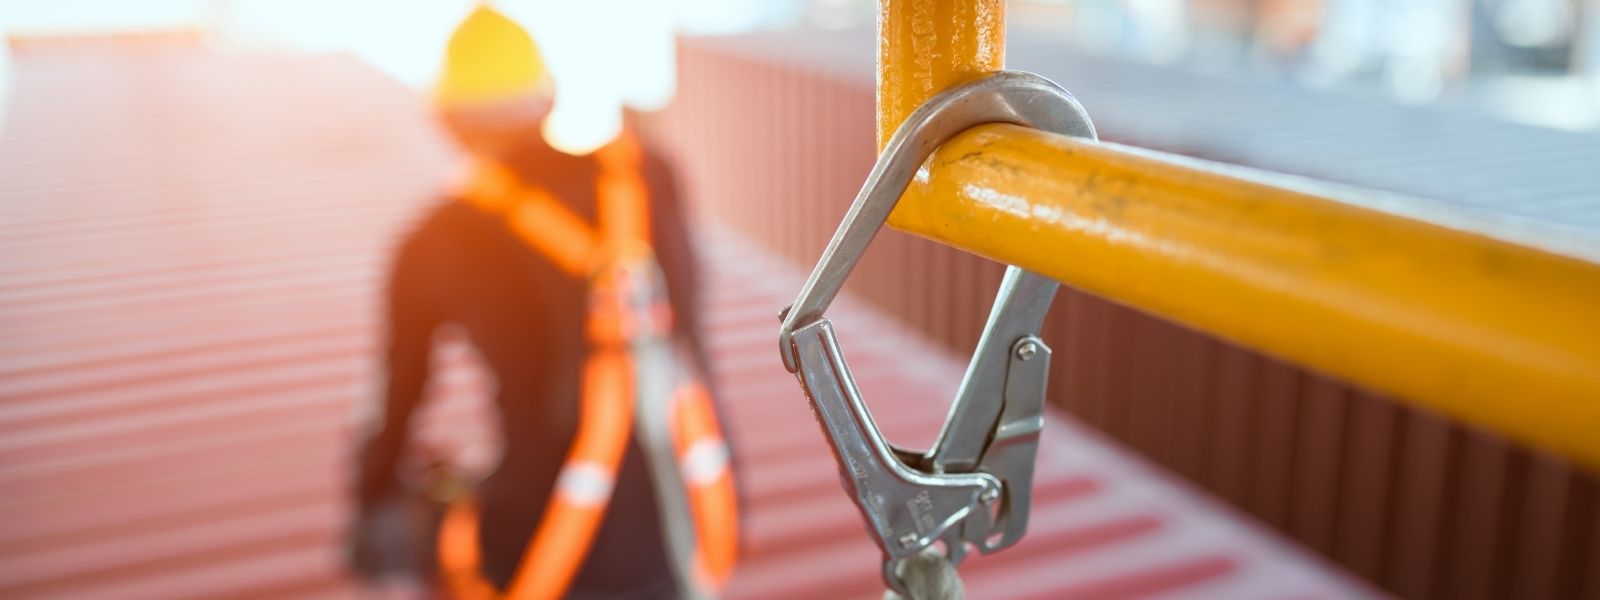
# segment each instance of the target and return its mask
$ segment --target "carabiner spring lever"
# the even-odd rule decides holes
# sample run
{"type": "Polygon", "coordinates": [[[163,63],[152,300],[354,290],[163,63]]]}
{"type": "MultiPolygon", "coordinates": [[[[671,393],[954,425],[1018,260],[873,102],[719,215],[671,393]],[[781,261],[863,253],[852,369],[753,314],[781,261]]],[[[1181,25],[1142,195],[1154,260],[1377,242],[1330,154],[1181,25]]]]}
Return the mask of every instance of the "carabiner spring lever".
{"type": "Polygon", "coordinates": [[[989,123],[1008,123],[1094,140],[1095,132],[1086,112],[1070,94],[1047,79],[1028,73],[1003,71],[940,93],[913,112],[894,133],[794,303],[785,311],[779,333],[779,350],[786,368],[795,374],[820,421],[850,491],[884,554],[883,576],[890,589],[906,592],[896,575],[896,565],[941,540],[951,564],[959,564],[969,545],[987,554],[1013,545],[1025,533],[1050,350],[1037,335],[1057,287],[1056,282],[1014,266],[1008,268],[985,327],[934,448],[920,454],[897,449],[884,439],[853,380],[826,310],[925,159],[945,140],[971,127],[989,123]]]}

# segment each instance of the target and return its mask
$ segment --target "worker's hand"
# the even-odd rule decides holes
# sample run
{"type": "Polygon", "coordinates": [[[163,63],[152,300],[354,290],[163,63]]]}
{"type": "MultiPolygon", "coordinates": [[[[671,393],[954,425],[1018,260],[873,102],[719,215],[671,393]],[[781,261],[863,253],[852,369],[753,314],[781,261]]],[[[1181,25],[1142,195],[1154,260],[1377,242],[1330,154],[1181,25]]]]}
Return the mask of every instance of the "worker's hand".
{"type": "Polygon", "coordinates": [[[433,581],[436,570],[434,546],[440,511],[439,507],[419,493],[396,493],[385,497],[357,511],[349,533],[347,559],[350,569],[369,582],[384,583],[412,580],[426,584],[433,581]]]}

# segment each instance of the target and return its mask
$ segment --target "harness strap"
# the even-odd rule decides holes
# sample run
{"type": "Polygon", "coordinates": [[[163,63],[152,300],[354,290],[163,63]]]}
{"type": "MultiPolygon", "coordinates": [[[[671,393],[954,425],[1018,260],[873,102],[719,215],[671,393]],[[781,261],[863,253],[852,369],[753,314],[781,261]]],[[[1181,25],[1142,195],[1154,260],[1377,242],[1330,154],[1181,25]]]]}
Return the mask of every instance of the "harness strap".
{"type": "Polygon", "coordinates": [[[696,526],[697,550],[694,566],[697,579],[710,590],[720,588],[727,580],[737,559],[738,543],[738,507],[731,466],[730,450],[722,435],[709,392],[697,381],[679,386],[674,398],[673,419],[674,439],[682,474],[690,496],[690,506],[696,526]]]}
{"type": "Polygon", "coordinates": [[[567,588],[594,540],[610,500],[616,476],[629,440],[634,407],[632,399],[632,370],[625,356],[615,350],[600,350],[591,354],[584,369],[584,399],[578,434],[556,483],[555,490],[509,589],[508,597],[517,600],[558,597],[567,588]]]}
{"type": "MultiPolygon", "coordinates": [[[[557,599],[571,584],[600,528],[633,427],[639,392],[630,340],[670,338],[673,314],[664,297],[655,297],[644,307],[631,304],[639,280],[637,268],[657,269],[651,259],[648,190],[641,173],[642,154],[634,137],[626,135],[597,152],[601,174],[596,184],[598,233],[543,189],[521,185],[514,173],[500,165],[483,164],[469,188],[468,201],[505,217],[513,232],[567,274],[591,281],[586,330],[594,348],[584,365],[579,429],[540,522],[504,598],[515,600],[557,599]]],[[[704,589],[716,589],[725,582],[737,557],[737,504],[728,454],[711,400],[704,387],[680,370],[676,388],[671,387],[671,436],[695,525],[694,583],[704,589]]],[[[438,556],[448,586],[455,597],[474,600],[503,597],[482,577],[477,508],[469,501],[452,504],[441,528],[438,556]]]]}
{"type": "Polygon", "coordinates": [[[635,254],[648,249],[650,241],[648,187],[642,176],[642,153],[634,136],[625,134],[612,143],[596,151],[601,173],[596,182],[596,211],[599,231],[580,218],[546,190],[540,187],[522,185],[515,171],[499,163],[479,161],[469,185],[465,199],[493,213],[501,214],[516,235],[570,276],[587,278],[606,261],[635,254]]]}
{"type": "Polygon", "coordinates": [[[462,600],[484,600],[494,598],[498,591],[483,578],[480,571],[481,555],[478,541],[479,516],[476,503],[469,500],[458,500],[447,507],[440,529],[436,551],[444,583],[453,597],[462,600]]]}

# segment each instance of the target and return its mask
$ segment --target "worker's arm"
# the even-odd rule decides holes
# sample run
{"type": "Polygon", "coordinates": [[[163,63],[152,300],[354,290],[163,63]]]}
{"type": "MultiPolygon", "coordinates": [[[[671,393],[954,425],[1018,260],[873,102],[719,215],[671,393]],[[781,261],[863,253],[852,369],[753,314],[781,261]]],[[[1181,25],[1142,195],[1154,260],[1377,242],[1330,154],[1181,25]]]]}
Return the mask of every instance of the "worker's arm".
{"type": "Polygon", "coordinates": [[[364,430],[365,437],[358,451],[358,476],[356,493],[361,507],[367,508],[393,490],[397,468],[409,435],[412,417],[424,399],[424,388],[428,378],[432,335],[439,322],[438,311],[434,308],[426,282],[424,257],[414,241],[402,246],[389,279],[387,291],[387,335],[380,395],[381,409],[364,430]]]}

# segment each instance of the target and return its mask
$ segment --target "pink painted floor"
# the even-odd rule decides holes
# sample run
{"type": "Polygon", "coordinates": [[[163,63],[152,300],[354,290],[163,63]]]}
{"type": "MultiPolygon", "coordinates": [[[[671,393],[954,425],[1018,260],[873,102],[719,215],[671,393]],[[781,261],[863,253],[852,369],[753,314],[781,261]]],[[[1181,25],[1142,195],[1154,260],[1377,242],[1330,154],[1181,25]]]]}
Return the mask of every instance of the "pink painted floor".
{"type": "MultiPolygon", "coordinates": [[[[365,398],[376,337],[376,292],[388,247],[447,179],[452,155],[429,128],[420,99],[347,57],[258,56],[156,48],[109,50],[104,47],[19,53],[0,159],[0,598],[311,598],[359,595],[339,564],[349,426],[365,398]]],[[[1012,551],[971,561],[962,571],[971,598],[1176,598],[1279,599],[1367,597],[1373,593],[1169,479],[1072,422],[1053,414],[1046,425],[1030,536],[1012,551]]],[[[716,226],[712,215],[702,229],[713,349],[748,498],[749,554],[727,593],[734,598],[869,598],[878,595],[877,553],[840,487],[828,452],[793,379],[779,367],[774,340],[777,310],[795,294],[801,274],[716,226]]],[[[864,306],[844,300],[834,312],[860,382],[890,438],[914,446],[932,439],[964,364],[864,306]]],[[[484,377],[464,346],[447,342],[436,358],[445,367],[423,435],[470,463],[486,460],[484,377]]]]}

